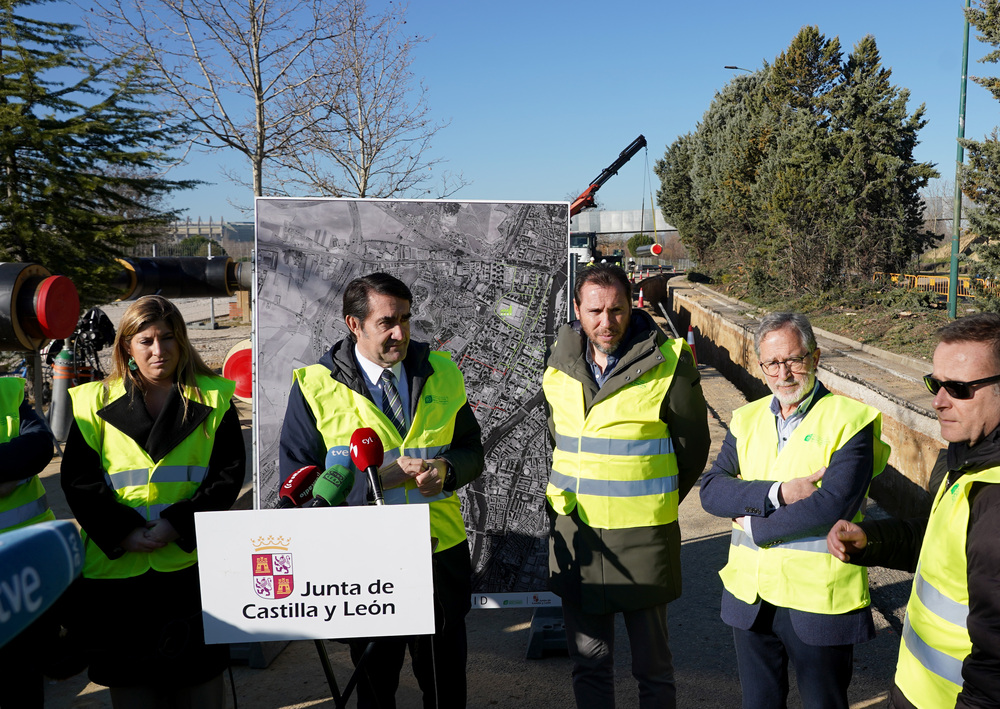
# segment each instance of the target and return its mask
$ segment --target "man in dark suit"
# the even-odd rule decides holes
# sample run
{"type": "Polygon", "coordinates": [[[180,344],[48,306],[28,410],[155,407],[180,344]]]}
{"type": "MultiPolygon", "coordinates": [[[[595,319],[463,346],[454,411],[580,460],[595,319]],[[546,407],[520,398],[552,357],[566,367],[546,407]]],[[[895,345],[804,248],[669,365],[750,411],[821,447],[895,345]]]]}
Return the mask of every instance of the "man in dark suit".
{"type": "Polygon", "coordinates": [[[815,378],[820,354],[809,320],[797,313],[773,313],[761,320],[754,345],[771,394],[736,410],[719,457],[702,481],[701,499],[706,512],[734,520],[729,560],[720,574],[724,583],[722,618],[733,630],[745,709],[785,708],[788,692],[788,663],[794,667],[804,706],[813,709],[848,709],[847,690],[853,672],[853,644],[874,638],[867,579],[862,567],[840,564],[826,549],[825,533],[836,519],[861,519],[860,510],[873,476],[884,468],[890,449],[881,439],[881,416],[877,410],[829,391],[815,378]]]}

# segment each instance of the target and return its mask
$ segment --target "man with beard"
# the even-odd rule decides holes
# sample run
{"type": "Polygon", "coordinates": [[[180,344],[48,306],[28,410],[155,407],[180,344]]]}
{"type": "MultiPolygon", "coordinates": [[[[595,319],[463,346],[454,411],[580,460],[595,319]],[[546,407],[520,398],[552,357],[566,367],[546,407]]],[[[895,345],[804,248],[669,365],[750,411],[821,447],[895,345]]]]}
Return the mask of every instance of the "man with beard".
{"type": "Polygon", "coordinates": [[[924,377],[938,417],[942,436],[947,442],[945,474],[940,485],[930,490],[936,494],[929,519],[867,521],[860,524],[839,520],[826,537],[830,553],[846,562],[915,571],[889,704],[897,709],[1000,707],[1000,594],[996,593],[1000,566],[1000,422],[1000,313],[984,313],[955,320],[938,331],[939,342],[933,355],[933,373],[924,377]]]}
{"type": "Polygon", "coordinates": [[[644,709],[676,707],[672,659],[668,644],[666,604],[680,595],[680,534],[677,520],[678,506],[704,468],[710,443],[706,406],[692,352],[683,340],[666,338],[646,312],[631,309],[631,288],[622,268],[602,263],[583,270],[574,288],[574,306],[578,320],[563,326],[549,354],[543,382],[554,449],[551,476],[546,492],[550,519],[550,586],[562,601],[577,707],[614,708],[614,614],[623,613],[632,651],[632,672],[639,684],[640,706],[644,709]]]}
{"type": "Polygon", "coordinates": [[[881,415],[875,409],[831,392],[815,378],[820,354],[809,320],[798,313],[773,313],[763,318],[756,332],[755,349],[771,395],[737,409],[719,455],[701,483],[701,500],[706,512],[734,520],[728,563],[720,572],[723,582],[722,619],[733,628],[744,709],[784,708],[788,693],[788,663],[793,665],[803,705],[812,709],[848,709],[847,690],[853,671],[853,644],[874,638],[866,572],[860,567],[841,564],[826,550],[825,533],[836,519],[858,519],[872,478],[884,469],[890,449],[881,439],[881,415]]]}
{"type": "MultiPolygon", "coordinates": [[[[316,364],[296,370],[280,437],[279,465],[283,480],[301,466],[314,465],[322,469],[338,463],[351,467],[355,482],[346,503],[365,506],[368,495],[367,478],[351,464],[346,446],[357,428],[372,427],[384,444],[386,464],[395,461],[408,478],[404,485],[384,491],[389,504],[429,504],[430,532],[437,542],[432,559],[434,593],[435,635],[376,638],[358,685],[358,708],[392,709],[406,650],[410,652],[413,669],[426,706],[460,709],[467,705],[466,676],[467,646],[465,618],[471,606],[471,561],[457,489],[481,475],[485,460],[480,428],[467,400],[463,377],[448,353],[431,351],[427,344],[410,340],[412,293],[404,283],[387,273],[375,273],[350,281],[343,294],[343,317],[350,335],[337,343],[316,364]]],[[[358,664],[368,640],[350,640],[352,660],[358,664]]]]}

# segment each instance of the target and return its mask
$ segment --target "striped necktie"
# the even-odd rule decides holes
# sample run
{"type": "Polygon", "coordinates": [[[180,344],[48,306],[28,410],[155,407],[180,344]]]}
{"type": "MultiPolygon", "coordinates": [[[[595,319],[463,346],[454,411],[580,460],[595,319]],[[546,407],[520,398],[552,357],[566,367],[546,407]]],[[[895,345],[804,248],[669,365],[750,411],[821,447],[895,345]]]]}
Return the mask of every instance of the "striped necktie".
{"type": "Polygon", "coordinates": [[[383,411],[399,432],[401,436],[405,437],[406,431],[406,427],[401,398],[395,384],[395,377],[390,369],[384,369],[381,375],[382,390],[383,394],[382,407],[383,411]]]}

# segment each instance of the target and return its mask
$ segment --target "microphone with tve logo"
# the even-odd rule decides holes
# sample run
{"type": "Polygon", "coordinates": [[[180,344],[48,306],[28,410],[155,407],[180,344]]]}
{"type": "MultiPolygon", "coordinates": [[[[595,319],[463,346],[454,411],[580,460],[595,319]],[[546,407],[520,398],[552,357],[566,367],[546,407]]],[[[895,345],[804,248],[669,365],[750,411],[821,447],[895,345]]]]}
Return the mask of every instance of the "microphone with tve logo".
{"type": "Polygon", "coordinates": [[[351,437],[350,446],[351,459],[356,468],[364,471],[368,479],[369,487],[377,506],[385,504],[382,486],[378,471],[384,459],[384,447],[377,433],[372,428],[358,428],[351,437]]]}
{"type": "Polygon", "coordinates": [[[280,487],[277,509],[286,509],[300,506],[313,498],[313,487],[321,472],[315,465],[309,465],[298,469],[291,474],[280,487]]]}
{"type": "Polygon", "coordinates": [[[0,648],[12,639],[44,613],[70,585],[83,568],[84,550],[80,535],[74,523],[66,520],[39,523],[0,533],[0,648]]]}
{"type": "Polygon", "coordinates": [[[327,469],[316,481],[313,487],[313,499],[306,503],[303,507],[326,507],[337,506],[344,502],[354,483],[354,473],[341,465],[334,465],[327,469]]]}

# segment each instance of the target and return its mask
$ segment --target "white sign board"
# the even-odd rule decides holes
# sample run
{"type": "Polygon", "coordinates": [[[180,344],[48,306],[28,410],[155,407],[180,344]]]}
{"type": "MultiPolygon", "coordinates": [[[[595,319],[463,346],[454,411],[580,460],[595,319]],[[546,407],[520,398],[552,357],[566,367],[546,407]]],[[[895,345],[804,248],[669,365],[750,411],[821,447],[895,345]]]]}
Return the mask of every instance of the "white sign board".
{"type": "Polygon", "coordinates": [[[195,514],[206,643],[210,644],[278,640],[342,638],[428,634],[434,633],[433,591],[429,513],[428,505],[383,506],[212,512],[195,514]]]}

